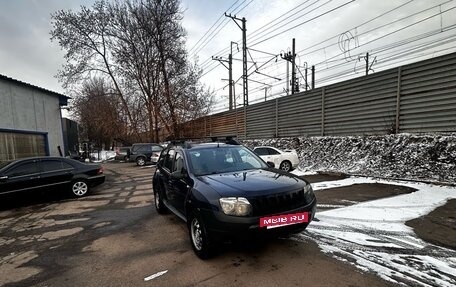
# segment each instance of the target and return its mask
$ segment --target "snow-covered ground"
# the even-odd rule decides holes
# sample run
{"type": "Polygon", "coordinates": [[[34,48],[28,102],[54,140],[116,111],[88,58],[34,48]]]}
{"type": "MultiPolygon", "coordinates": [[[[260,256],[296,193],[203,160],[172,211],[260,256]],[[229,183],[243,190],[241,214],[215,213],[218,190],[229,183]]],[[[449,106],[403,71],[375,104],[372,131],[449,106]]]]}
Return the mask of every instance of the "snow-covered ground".
{"type": "Polygon", "coordinates": [[[92,160],[92,162],[100,162],[108,160],[114,159],[116,155],[116,152],[115,151],[101,150],[101,151],[89,153],[92,160]]]}
{"type": "MultiPolygon", "coordinates": [[[[406,221],[420,217],[443,205],[451,198],[456,198],[456,187],[431,185],[431,184],[377,180],[370,178],[351,177],[343,180],[323,182],[312,184],[313,188],[316,193],[324,189],[364,183],[380,183],[407,186],[418,190],[407,194],[355,204],[350,206],[316,213],[316,218],[303,233],[297,235],[293,238],[299,241],[312,239],[317,242],[322,250],[340,260],[347,261],[364,271],[374,272],[384,279],[407,286],[456,286],[456,251],[438,246],[425,242],[417,237],[412,228],[405,225],[406,221]]],[[[296,174],[303,175],[301,171],[295,171],[296,174]]]]}
{"type": "Polygon", "coordinates": [[[244,140],[242,143],[252,148],[256,146],[272,146],[282,149],[296,149],[300,159],[300,168],[305,171],[333,171],[366,176],[426,181],[456,183],[456,134],[446,135],[420,135],[398,134],[396,135],[374,136],[316,137],[281,138],[254,140],[244,140]]]}

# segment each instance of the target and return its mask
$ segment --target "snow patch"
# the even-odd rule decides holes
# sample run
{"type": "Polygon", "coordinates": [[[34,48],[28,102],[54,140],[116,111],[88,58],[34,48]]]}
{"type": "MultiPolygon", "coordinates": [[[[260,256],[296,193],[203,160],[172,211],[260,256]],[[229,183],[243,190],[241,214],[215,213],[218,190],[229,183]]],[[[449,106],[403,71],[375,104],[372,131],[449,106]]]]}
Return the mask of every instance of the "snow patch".
{"type": "Polygon", "coordinates": [[[256,146],[272,146],[282,149],[296,149],[300,160],[299,171],[295,171],[300,175],[305,175],[300,172],[331,171],[367,176],[398,179],[407,179],[411,180],[448,182],[452,183],[456,182],[456,134],[446,135],[420,135],[399,134],[395,135],[367,136],[321,137],[277,138],[273,139],[247,140],[241,141],[246,145],[252,148],[256,146]]]}
{"type": "Polygon", "coordinates": [[[418,190],[412,193],[360,203],[346,207],[316,213],[316,218],[320,221],[313,221],[304,232],[294,237],[297,241],[311,239],[317,242],[322,250],[337,258],[342,258],[354,263],[361,270],[375,272],[381,277],[392,282],[416,286],[456,286],[456,251],[431,244],[419,239],[410,227],[406,226],[405,222],[427,214],[456,196],[456,187],[438,186],[429,184],[380,180],[369,178],[348,178],[342,180],[317,183],[313,184],[313,188],[317,191],[323,189],[365,183],[378,183],[407,186],[418,190]]]}

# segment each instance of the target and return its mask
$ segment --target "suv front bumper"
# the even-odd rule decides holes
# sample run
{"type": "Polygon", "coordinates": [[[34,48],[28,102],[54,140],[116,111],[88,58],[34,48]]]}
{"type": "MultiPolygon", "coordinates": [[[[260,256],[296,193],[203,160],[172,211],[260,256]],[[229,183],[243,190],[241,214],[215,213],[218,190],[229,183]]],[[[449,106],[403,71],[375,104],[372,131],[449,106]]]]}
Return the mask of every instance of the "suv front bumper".
{"type": "Polygon", "coordinates": [[[303,231],[314,218],[316,210],[316,198],[314,197],[313,201],[309,204],[295,209],[275,214],[251,217],[244,217],[230,216],[225,214],[221,211],[207,210],[201,210],[202,217],[209,233],[212,239],[218,241],[226,241],[232,239],[245,239],[259,235],[261,236],[266,235],[285,235],[298,232],[303,231]],[[265,227],[260,227],[260,218],[267,217],[265,216],[292,214],[303,212],[309,212],[309,221],[305,223],[301,223],[268,229],[265,227]]]}

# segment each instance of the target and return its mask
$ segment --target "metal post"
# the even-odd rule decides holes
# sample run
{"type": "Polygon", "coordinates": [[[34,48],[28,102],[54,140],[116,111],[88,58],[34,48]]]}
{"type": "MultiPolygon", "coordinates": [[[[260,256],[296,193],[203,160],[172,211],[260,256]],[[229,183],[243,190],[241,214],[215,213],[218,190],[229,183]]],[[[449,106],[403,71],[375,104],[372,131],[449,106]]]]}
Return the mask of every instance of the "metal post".
{"type": "Polygon", "coordinates": [[[238,26],[241,30],[242,31],[243,51],[243,90],[244,102],[244,106],[248,106],[248,84],[247,77],[248,79],[247,70],[247,54],[246,33],[246,21],[245,16],[241,19],[226,13],[225,12],[225,16],[231,18],[238,26]],[[241,27],[237,21],[241,21],[242,22],[242,26],[241,27]]]}
{"type": "Polygon", "coordinates": [[[247,106],[244,105],[244,139],[247,139],[247,118],[246,120],[247,113],[246,108],[247,110],[247,106]]]}
{"type": "Polygon", "coordinates": [[[308,71],[307,66],[306,64],[305,73],[305,89],[307,92],[308,88],[308,78],[307,80],[308,76],[308,71]]]}
{"type": "Polygon", "coordinates": [[[396,108],[396,117],[395,128],[395,132],[397,135],[400,131],[400,108],[401,90],[401,77],[402,71],[401,67],[398,68],[397,85],[397,89],[396,108]]]}
{"type": "Polygon", "coordinates": [[[312,65],[311,72],[312,78],[311,89],[314,89],[315,87],[315,67],[316,66],[312,65]]]}
{"type": "Polygon", "coordinates": [[[321,136],[324,136],[325,134],[325,87],[322,87],[322,98],[321,115],[321,136]]]}
{"type": "Polygon", "coordinates": [[[242,21],[243,43],[243,79],[244,99],[244,106],[248,106],[248,90],[247,71],[247,53],[246,34],[246,20],[243,16],[242,21]]]}
{"type": "Polygon", "coordinates": [[[232,110],[233,106],[233,96],[232,91],[233,87],[232,72],[232,54],[229,54],[229,61],[228,59],[229,65],[229,110],[232,110]]]}
{"type": "Polygon", "coordinates": [[[296,56],[295,51],[295,38],[293,38],[292,41],[292,53],[291,57],[292,73],[292,81],[291,79],[292,90],[291,94],[293,95],[296,91],[296,79],[295,64],[295,60],[296,56]]]}
{"type": "Polygon", "coordinates": [[[276,97],[275,105],[276,103],[275,108],[275,137],[279,137],[278,130],[278,100],[276,97]]]}
{"type": "Polygon", "coordinates": [[[288,60],[286,64],[287,66],[286,75],[287,79],[286,92],[288,96],[289,94],[289,65],[288,60]]]}

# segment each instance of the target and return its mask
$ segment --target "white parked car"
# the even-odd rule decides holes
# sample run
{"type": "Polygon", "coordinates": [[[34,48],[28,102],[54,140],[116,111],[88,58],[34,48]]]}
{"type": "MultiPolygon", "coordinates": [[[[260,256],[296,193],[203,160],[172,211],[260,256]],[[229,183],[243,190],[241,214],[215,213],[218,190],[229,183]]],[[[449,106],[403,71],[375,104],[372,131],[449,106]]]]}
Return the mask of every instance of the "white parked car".
{"type": "Polygon", "coordinates": [[[283,151],[274,147],[266,146],[260,146],[254,148],[254,152],[261,157],[264,161],[269,162],[273,162],[276,168],[286,171],[290,171],[298,166],[299,162],[298,156],[295,150],[285,150],[283,151]]]}

